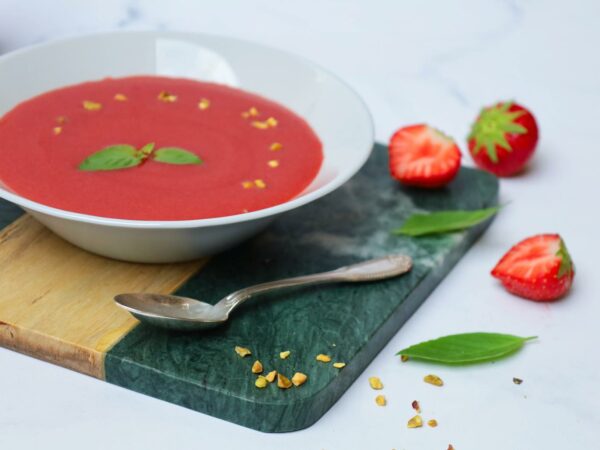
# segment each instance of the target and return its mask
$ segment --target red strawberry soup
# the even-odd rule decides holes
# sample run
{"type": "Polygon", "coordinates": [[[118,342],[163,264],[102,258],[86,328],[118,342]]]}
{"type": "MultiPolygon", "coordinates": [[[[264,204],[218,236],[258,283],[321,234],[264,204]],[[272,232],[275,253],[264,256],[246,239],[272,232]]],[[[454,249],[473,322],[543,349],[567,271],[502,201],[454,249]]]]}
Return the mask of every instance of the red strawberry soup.
{"type": "Polygon", "coordinates": [[[46,205],[75,212],[114,218],[145,220],[181,220],[220,217],[258,210],[285,202],[300,194],[315,178],[323,160],[322,145],[315,133],[303,119],[285,107],[267,99],[230,87],[184,79],[141,76],[88,82],[48,92],[20,104],[0,119],[0,180],[7,188],[24,197],[46,205]],[[107,161],[105,148],[120,146],[120,151],[107,161]]]}

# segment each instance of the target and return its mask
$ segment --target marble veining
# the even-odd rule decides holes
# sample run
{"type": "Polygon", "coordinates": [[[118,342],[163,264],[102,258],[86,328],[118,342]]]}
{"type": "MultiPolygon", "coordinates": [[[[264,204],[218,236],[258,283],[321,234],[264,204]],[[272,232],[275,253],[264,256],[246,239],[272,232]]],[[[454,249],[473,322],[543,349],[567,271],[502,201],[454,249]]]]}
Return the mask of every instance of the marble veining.
{"type": "Polygon", "coordinates": [[[396,279],[366,284],[343,284],[302,289],[258,297],[240,307],[226,326],[204,334],[166,332],[139,325],[106,355],[106,377],[107,381],[262,431],[276,432],[297,430],[311,425],[338,399],[392,335],[408,318],[483,229],[483,225],[464,232],[416,239],[394,235],[390,232],[413,212],[444,208],[472,209],[493,204],[496,200],[498,184],[495,178],[483,172],[463,168],[457,180],[444,190],[428,191],[402,188],[387,175],[386,147],[377,146],[367,165],[342,189],[314,203],[284,215],[260,236],[211,260],[206,267],[179,289],[178,294],[214,303],[230,292],[255,283],[329,269],[389,253],[407,253],[415,259],[412,272],[396,279]],[[283,391],[272,385],[263,390],[256,389],[250,367],[256,357],[262,362],[266,371],[277,370],[290,377],[297,371],[307,374],[310,380],[302,387],[283,391]],[[342,371],[314,360],[318,353],[330,354],[334,360],[348,363],[342,371]],[[241,359],[232,351],[236,345],[246,346],[254,352],[251,357],[241,359]],[[277,356],[284,349],[293,353],[283,361],[277,356]]]}

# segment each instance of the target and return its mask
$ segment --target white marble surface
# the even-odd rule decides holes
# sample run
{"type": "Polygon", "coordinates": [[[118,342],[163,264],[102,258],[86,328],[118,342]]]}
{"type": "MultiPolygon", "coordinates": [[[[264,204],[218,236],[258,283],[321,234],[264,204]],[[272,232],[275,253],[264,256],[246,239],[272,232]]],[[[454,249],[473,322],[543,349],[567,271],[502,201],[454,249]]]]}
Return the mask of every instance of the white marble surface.
{"type": "Polygon", "coordinates": [[[4,52],[44,40],[109,29],[168,29],[216,33],[268,43],[303,55],[337,72],[360,92],[373,112],[379,140],[385,141],[397,126],[425,120],[462,140],[481,104],[514,97],[534,110],[541,126],[541,140],[534,163],[524,176],[502,181],[501,200],[510,203],[489,230],[334,407],[318,423],[304,431],[279,435],[263,434],[162,402],[5,350],[0,350],[0,448],[121,449],[142,448],[299,449],[446,449],[451,442],[457,450],[596,449],[600,440],[600,378],[599,343],[600,289],[593,270],[598,270],[597,200],[600,153],[598,146],[598,104],[600,100],[600,60],[598,56],[600,3],[593,1],[362,1],[231,1],[213,2],[98,0],[0,0],[0,52],[4,52]],[[577,275],[573,291],[564,301],[543,306],[507,295],[487,273],[508,246],[529,235],[547,231],[562,233],[576,262],[577,275]],[[438,335],[475,330],[498,331],[541,337],[517,355],[497,363],[464,368],[434,368],[419,364],[400,364],[393,354],[402,347],[438,335]],[[425,416],[439,420],[438,429],[407,430],[413,399],[421,401],[425,416]],[[386,408],[375,407],[367,376],[381,376],[389,403],[386,408]],[[447,383],[441,390],[422,383],[421,377],[430,370],[442,376],[447,383]],[[513,375],[525,379],[519,387],[512,383],[513,375]]]}

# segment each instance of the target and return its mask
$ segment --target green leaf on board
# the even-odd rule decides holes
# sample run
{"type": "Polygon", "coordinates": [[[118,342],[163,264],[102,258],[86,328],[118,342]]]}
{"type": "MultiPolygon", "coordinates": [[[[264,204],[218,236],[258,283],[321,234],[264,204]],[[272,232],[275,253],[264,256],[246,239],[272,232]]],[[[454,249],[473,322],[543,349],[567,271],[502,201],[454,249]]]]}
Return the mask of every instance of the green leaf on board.
{"type": "Polygon", "coordinates": [[[202,164],[203,161],[195,154],[191,152],[181,148],[175,147],[165,147],[158,150],[154,152],[154,160],[158,162],[173,164],[183,165],[190,164],[202,164]]]}
{"type": "Polygon", "coordinates": [[[525,342],[537,337],[521,337],[505,334],[476,332],[461,334],[451,335],[413,345],[400,351],[396,354],[405,356],[411,359],[454,365],[479,363],[498,359],[513,353],[521,348],[525,342]]]}
{"type": "Polygon", "coordinates": [[[496,214],[501,207],[497,206],[478,210],[466,211],[461,210],[449,211],[442,211],[425,214],[414,214],[408,218],[400,228],[393,230],[393,234],[402,234],[415,237],[420,236],[458,231],[474,226],[486,220],[496,214]]]}
{"type": "Polygon", "coordinates": [[[83,171],[102,171],[123,169],[127,168],[134,167],[140,164],[143,158],[141,154],[133,146],[121,144],[123,145],[112,145],[92,154],[81,163],[78,168],[83,171]]]}

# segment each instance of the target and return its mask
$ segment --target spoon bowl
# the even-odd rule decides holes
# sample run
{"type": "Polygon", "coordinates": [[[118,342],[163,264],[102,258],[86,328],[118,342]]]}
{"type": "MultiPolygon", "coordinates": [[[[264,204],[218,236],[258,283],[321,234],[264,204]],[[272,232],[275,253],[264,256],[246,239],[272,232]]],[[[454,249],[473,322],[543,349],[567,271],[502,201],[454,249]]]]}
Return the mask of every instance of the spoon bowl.
{"type": "Polygon", "coordinates": [[[181,330],[181,329],[192,330],[213,328],[227,321],[228,317],[223,310],[205,302],[185,297],[148,293],[127,293],[117,295],[114,299],[117,304],[128,311],[140,321],[165,328],[181,330]]]}

